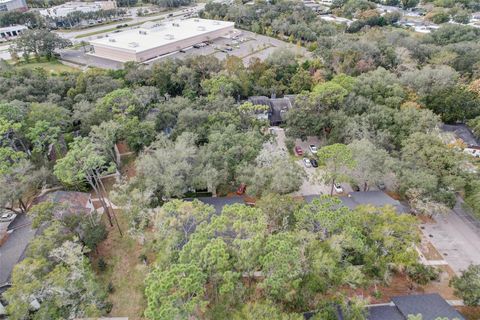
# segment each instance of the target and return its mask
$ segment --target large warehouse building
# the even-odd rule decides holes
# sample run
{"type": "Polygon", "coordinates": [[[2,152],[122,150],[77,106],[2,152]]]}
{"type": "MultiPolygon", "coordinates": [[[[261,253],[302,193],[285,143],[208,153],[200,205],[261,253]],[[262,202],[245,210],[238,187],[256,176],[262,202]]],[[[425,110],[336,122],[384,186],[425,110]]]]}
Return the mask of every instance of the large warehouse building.
{"type": "Polygon", "coordinates": [[[224,36],[228,36],[234,33],[234,23],[230,22],[201,19],[190,19],[186,20],[172,21],[160,23],[147,22],[140,28],[126,31],[91,41],[89,42],[93,47],[93,55],[100,57],[122,62],[131,61],[141,62],[186,48],[199,43],[215,39],[224,36]]]}
{"type": "Polygon", "coordinates": [[[0,0],[0,12],[13,11],[21,11],[23,12],[28,10],[28,8],[25,0],[0,0]]]}

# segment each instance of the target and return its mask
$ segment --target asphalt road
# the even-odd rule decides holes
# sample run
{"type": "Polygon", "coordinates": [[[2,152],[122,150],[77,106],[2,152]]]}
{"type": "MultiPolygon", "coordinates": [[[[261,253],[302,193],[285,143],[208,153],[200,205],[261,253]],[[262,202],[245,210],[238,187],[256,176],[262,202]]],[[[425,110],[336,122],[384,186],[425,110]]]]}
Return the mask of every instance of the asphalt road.
{"type": "Polygon", "coordinates": [[[476,220],[472,220],[465,218],[466,213],[461,206],[463,200],[458,199],[457,204],[450,214],[443,216],[435,217],[436,224],[424,224],[423,232],[442,255],[456,273],[466,269],[471,264],[480,264],[480,228],[475,224],[479,224],[476,220]]]}

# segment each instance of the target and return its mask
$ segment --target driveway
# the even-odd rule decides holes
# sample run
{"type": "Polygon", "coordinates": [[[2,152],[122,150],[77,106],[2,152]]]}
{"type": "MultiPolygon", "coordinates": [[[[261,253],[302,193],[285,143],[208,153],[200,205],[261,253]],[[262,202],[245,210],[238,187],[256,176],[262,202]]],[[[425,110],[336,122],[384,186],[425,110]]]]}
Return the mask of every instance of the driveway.
{"type": "MultiPolygon", "coordinates": [[[[318,181],[315,176],[319,174],[320,168],[306,168],[303,162],[303,157],[297,156],[295,161],[306,171],[306,177],[303,182],[299,191],[292,194],[296,196],[304,196],[325,194],[329,194],[330,190],[330,187],[318,181]]],[[[277,127],[271,127],[270,129],[275,135],[275,139],[274,143],[265,143],[264,148],[272,152],[278,152],[286,157],[290,156],[285,143],[286,138],[284,129],[277,127]]],[[[308,146],[310,144],[319,145],[318,140],[313,137],[301,144],[299,144],[307,155],[308,146]]],[[[311,155],[306,156],[310,157],[311,155]]]]}
{"type": "Polygon", "coordinates": [[[31,228],[31,222],[25,214],[20,215],[10,224],[9,228],[11,232],[6,241],[0,248],[0,286],[9,281],[12,270],[19,260],[23,259],[24,252],[30,241],[34,238],[36,230],[31,228]]]}
{"type": "Polygon", "coordinates": [[[442,255],[456,273],[467,268],[471,264],[480,264],[480,234],[479,229],[468,220],[463,217],[465,214],[461,206],[462,201],[460,198],[454,209],[451,213],[445,216],[435,217],[436,223],[430,224],[422,224],[423,232],[442,255]]]}

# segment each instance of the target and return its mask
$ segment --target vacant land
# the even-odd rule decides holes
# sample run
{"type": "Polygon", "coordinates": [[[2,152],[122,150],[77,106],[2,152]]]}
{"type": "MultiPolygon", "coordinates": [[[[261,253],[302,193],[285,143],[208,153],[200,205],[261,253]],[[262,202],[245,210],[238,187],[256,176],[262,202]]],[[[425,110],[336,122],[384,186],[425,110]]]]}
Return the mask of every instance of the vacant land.
{"type": "Polygon", "coordinates": [[[28,62],[22,61],[17,63],[16,66],[23,69],[35,69],[39,68],[44,70],[51,74],[58,74],[66,72],[75,72],[80,71],[74,67],[68,66],[63,64],[57,60],[53,60],[49,61],[43,59],[39,62],[35,61],[28,62]]]}
{"type": "MultiPolygon", "coordinates": [[[[109,296],[109,301],[114,305],[109,316],[118,316],[127,317],[130,319],[141,319],[143,311],[146,305],[144,297],[144,279],[147,272],[147,267],[142,260],[142,246],[133,238],[126,233],[122,238],[117,229],[113,227],[109,229],[108,238],[98,246],[98,252],[93,255],[93,264],[101,281],[112,289],[109,296]],[[98,266],[101,258],[106,264],[106,270],[101,271],[98,266]]],[[[122,230],[126,230],[127,224],[121,211],[116,209],[117,216],[122,230]]]]}

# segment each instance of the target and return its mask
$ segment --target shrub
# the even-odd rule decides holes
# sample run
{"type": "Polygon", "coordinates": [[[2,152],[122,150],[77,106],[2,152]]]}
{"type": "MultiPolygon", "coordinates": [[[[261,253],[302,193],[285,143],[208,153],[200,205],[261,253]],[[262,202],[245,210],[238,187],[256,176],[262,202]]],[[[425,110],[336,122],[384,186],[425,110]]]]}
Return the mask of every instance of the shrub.
{"type": "Polygon", "coordinates": [[[440,275],[438,271],[435,267],[423,265],[423,264],[418,263],[414,265],[413,266],[407,267],[407,274],[411,280],[420,285],[425,285],[429,283],[431,281],[438,280],[440,275]]]}
{"type": "Polygon", "coordinates": [[[98,269],[103,272],[104,271],[106,270],[107,266],[107,264],[103,258],[100,258],[97,263],[98,269]]]}

